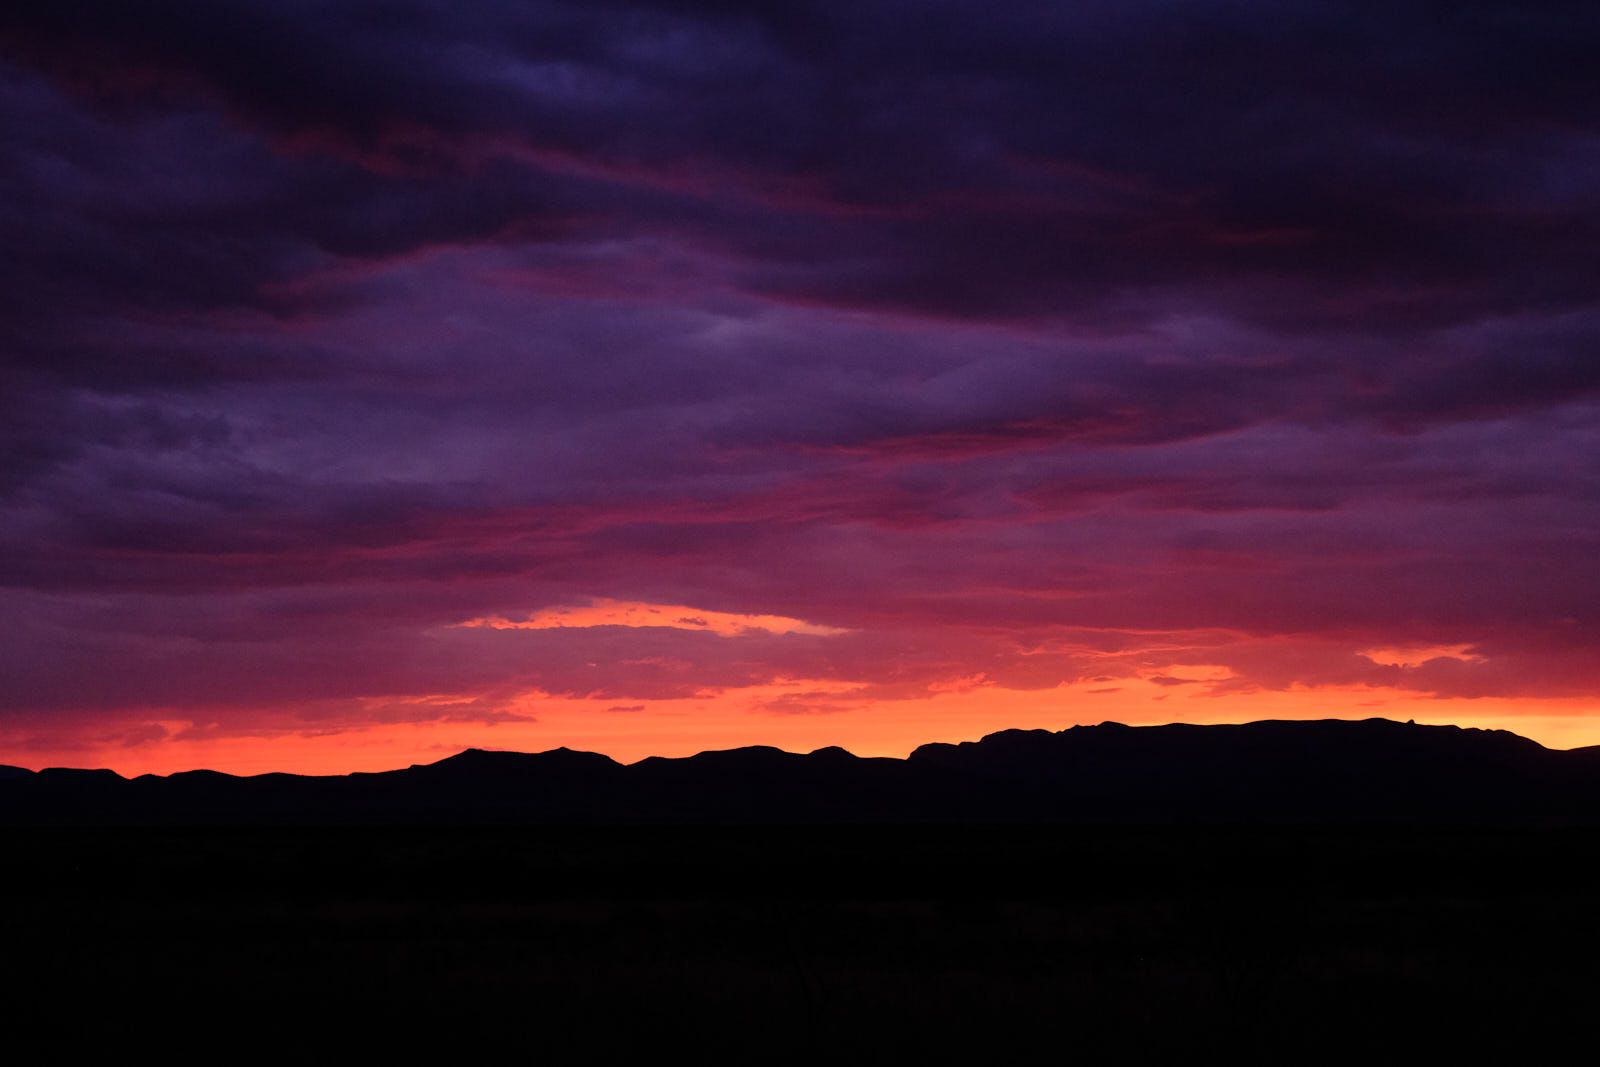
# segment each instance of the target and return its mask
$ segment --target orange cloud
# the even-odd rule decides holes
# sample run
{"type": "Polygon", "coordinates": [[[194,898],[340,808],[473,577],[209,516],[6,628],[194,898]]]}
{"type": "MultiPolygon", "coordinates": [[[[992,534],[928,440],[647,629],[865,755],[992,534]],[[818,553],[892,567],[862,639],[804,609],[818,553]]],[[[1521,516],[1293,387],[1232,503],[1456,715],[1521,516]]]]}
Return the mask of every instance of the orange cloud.
{"type": "Polygon", "coordinates": [[[829,636],[844,634],[851,631],[778,615],[713,612],[685,606],[620,601],[600,598],[585,606],[563,606],[544,609],[518,621],[496,616],[477,618],[456,624],[461,627],[484,627],[498,629],[545,629],[611,626],[635,627],[659,627],[710,632],[728,638],[751,632],[829,636]]]}
{"type": "Polygon", "coordinates": [[[1356,653],[1379,665],[1412,668],[1434,659],[1447,658],[1470,662],[1483,662],[1486,657],[1469,652],[1474,646],[1470,644],[1449,645],[1388,647],[1362,650],[1356,653]]]}

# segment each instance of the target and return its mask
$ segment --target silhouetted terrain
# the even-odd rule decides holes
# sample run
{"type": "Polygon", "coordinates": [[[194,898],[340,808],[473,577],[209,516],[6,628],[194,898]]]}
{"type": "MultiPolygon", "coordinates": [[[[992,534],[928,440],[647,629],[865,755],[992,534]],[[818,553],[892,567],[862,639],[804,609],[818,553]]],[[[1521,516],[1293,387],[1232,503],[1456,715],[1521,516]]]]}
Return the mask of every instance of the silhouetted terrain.
{"type": "Polygon", "coordinates": [[[1511,733],[1373,721],[1267,721],[1235,726],[1077,727],[1062,731],[1003,731],[971,743],[923,745],[906,760],[856,757],[837,747],[802,755],[756,747],[621,765],[604,756],[561,749],[537,754],[469,750],[432,764],[384,773],[323,777],[270,774],[242,778],[205,770],[126,780],[110,771],[4,768],[0,776],[0,815],[11,819],[78,818],[95,820],[382,819],[453,818],[538,821],[849,822],[1159,819],[1588,818],[1600,815],[1600,750],[1553,751],[1511,733]]]}
{"type": "Polygon", "coordinates": [[[1600,831],[1594,817],[1595,753],[1549,751],[1514,735],[1372,722],[1006,732],[969,745],[924,747],[906,761],[751,749],[621,766],[596,754],[475,752],[385,775],[235,778],[204,772],[131,780],[92,770],[0,775],[9,816],[0,915],[7,962],[6,1037],[28,1060],[79,1060],[85,1041],[222,1055],[269,1051],[302,1059],[503,1055],[559,1063],[687,1056],[698,1062],[1172,1062],[1198,1059],[1282,1063],[1458,1058],[1537,1063],[1587,1036],[1600,985],[1600,831]]]}

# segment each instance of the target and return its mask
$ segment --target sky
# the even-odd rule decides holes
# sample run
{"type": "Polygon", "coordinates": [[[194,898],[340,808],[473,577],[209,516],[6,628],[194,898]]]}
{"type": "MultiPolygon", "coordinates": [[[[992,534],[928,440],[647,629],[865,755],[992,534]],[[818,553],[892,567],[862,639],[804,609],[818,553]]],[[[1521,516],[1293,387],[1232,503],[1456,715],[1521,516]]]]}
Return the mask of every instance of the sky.
{"type": "Polygon", "coordinates": [[[0,763],[118,769],[339,772],[430,762],[466,747],[595,750],[625,761],[750,744],[890,755],[1012,727],[1374,717],[1510,729],[1558,749],[1600,743],[1600,13],[1592,3],[1027,2],[350,2],[346,0],[24,0],[0,17],[0,763]]]}

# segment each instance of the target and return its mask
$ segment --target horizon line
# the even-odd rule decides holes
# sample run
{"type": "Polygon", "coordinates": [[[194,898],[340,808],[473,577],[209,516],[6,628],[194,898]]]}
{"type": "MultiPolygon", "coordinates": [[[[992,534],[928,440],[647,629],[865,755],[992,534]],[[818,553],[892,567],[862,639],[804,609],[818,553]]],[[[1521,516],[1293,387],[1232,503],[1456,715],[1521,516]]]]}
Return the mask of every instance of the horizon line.
{"type": "Polygon", "coordinates": [[[283,776],[302,778],[343,778],[386,774],[436,765],[472,752],[533,756],[564,752],[602,757],[622,767],[632,767],[654,760],[683,760],[711,754],[770,749],[787,755],[808,756],[835,749],[857,759],[875,759],[907,762],[920,748],[941,744],[953,747],[978,743],[992,736],[1011,732],[1059,734],[1081,729],[1119,728],[1130,730],[1146,730],[1185,727],[1202,730],[1276,724],[1313,725],[1333,723],[1384,723],[1400,727],[1511,735],[1549,752],[1576,752],[1600,745],[1557,749],[1512,730],[1446,723],[1442,724],[1418,723],[1413,719],[1402,722],[1377,715],[1361,718],[1282,719],[1273,718],[1223,723],[1199,723],[1179,721],[1133,725],[1113,720],[1072,724],[1061,729],[1007,727],[988,732],[976,738],[951,742],[929,741],[915,747],[905,756],[861,756],[842,745],[824,745],[802,753],[772,745],[756,744],[700,750],[685,756],[649,755],[626,763],[602,752],[563,745],[537,751],[469,746],[427,763],[415,763],[372,771],[358,770],[325,774],[307,774],[278,770],[238,775],[205,767],[197,767],[160,774],[150,772],[129,776],[108,767],[79,767],[54,765],[32,768],[20,764],[0,763],[0,768],[38,774],[53,770],[94,774],[109,773],[126,782],[149,778],[161,779],[190,774],[212,774],[241,779],[283,776]]]}

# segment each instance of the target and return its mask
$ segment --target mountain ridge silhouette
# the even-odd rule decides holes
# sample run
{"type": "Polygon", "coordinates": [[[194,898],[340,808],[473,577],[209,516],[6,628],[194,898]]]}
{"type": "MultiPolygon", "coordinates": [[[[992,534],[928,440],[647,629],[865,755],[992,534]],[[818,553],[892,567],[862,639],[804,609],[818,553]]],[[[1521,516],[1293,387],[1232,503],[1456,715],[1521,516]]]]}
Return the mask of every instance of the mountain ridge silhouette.
{"type": "Polygon", "coordinates": [[[1078,725],[1058,731],[1007,729],[968,742],[923,744],[903,759],[857,756],[835,745],[800,754],[759,745],[621,764],[608,756],[563,747],[537,753],[470,748],[438,761],[390,771],[318,776],[274,772],[243,777],[205,769],[127,778],[105,769],[0,767],[0,818],[228,819],[498,818],[543,821],[852,821],[1144,819],[1600,817],[1600,746],[1556,751],[1509,731],[1371,720],[1266,720],[1236,725],[1078,725]]]}

